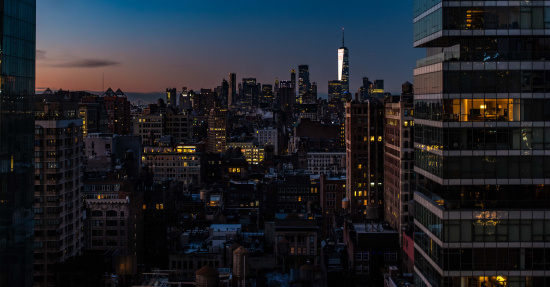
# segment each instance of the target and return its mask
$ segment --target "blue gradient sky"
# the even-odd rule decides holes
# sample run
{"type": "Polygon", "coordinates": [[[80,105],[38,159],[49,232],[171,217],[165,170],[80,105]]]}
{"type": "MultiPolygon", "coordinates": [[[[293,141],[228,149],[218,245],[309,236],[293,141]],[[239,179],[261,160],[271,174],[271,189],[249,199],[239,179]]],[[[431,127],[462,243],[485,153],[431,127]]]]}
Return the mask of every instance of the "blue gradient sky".
{"type": "Polygon", "coordinates": [[[158,92],[170,87],[186,86],[191,89],[212,88],[220,84],[229,72],[236,72],[239,80],[253,75],[262,83],[273,83],[276,76],[281,80],[290,80],[290,70],[301,64],[310,64],[310,79],[318,83],[319,93],[326,94],[328,80],[337,79],[337,50],[341,44],[341,28],[346,27],[346,45],[350,51],[350,89],[355,92],[361,85],[362,76],[385,80],[387,91],[399,93],[401,84],[406,81],[412,82],[412,70],[417,59],[423,57],[424,51],[412,49],[412,1],[296,1],[160,0],[92,0],[42,0],[37,2],[37,89],[46,88],[98,91],[102,89],[102,75],[105,74],[105,89],[109,86],[129,92],[158,92]]]}

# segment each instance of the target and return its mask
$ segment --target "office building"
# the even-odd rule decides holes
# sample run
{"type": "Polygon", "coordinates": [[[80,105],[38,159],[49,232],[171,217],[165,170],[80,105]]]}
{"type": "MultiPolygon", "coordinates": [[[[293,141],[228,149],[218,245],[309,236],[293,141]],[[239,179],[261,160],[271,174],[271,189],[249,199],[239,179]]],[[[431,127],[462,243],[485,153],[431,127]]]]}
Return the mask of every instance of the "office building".
{"type": "Polygon", "coordinates": [[[36,0],[2,0],[3,8],[0,12],[0,20],[4,24],[0,30],[1,36],[2,55],[1,76],[3,84],[0,90],[0,161],[1,165],[0,172],[0,286],[31,286],[33,273],[33,189],[33,156],[35,69],[36,9],[36,0]],[[22,14],[18,9],[8,7],[19,7],[26,12],[22,14]]]}
{"type": "Polygon", "coordinates": [[[376,99],[371,98],[361,102],[353,101],[346,103],[345,107],[346,111],[345,118],[346,158],[346,196],[350,203],[350,214],[353,222],[361,222],[365,220],[382,220],[381,216],[382,212],[383,182],[383,151],[384,147],[383,142],[383,103],[376,99]]]}
{"type": "Polygon", "coordinates": [[[207,151],[211,153],[223,153],[226,151],[227,143],[227,110],[222,108],[217,107],[212,109],[208,118],[208,144],[207,151]]]}
{"type": "Polygon", "coordinates": [[[237,87],[236,74],[234,73],[229,73],[229,80],[228,103],[228,107],[232,107],[233,106],[237,99],[237,87]]]}
{"type": "Polygon", "coordinates": [[[342,85],[342,93],[349,93],[349,51],[347,47],[345,47],[344,38],[344,28],[343,30],[343,34],[342,45],[343,46],[338,49],[338,80],[341,81],[342,85]]]}
{"type": "Polygon", "coordinates": [[[328,82],[328,94],[329,100],[334,99],[342,101],[342,97],[343,91],[342,82],[338,80],[333,80],[328,82]]]}
{"type": "Polygon", "coordinates": [[[385,219],[393,229],[398,230],[401,238],[402,230],[406,229],[412,219],[412,208],[415,206],[409,203],[413,200],[413,193],[418,182],[417,176],[414,172],[414,152],[413,141],[414,137],[413,133],[414,125],[414,107],[412,95],[402,95],[400,96],[393,96],[385,99],[384,128],[384,196],[385,219]]]}
{"type": "Polygon", "coordinates": [[[291,84],[291,88],[294,95],[296,96],[296,73],[294,69],[292,69],[291,72],[291,81],[290,79],[291,84]]]}
{"type": "Polygon", "coordinates": [[[192,109],[192,101],[193,95],[194,95],[192,90],[187,91],[187,87],[182,87],[182,93],[180,94],[179,101],[178,106],[179,104],[179,110],[182,111],[187,111],[192,109]]]}
{"type": "Polygon", "coordinates": [[[218,99],[220,103],[224,106],[227,106],[228,104],[229,86],[229,84],[224,78],[221,84],[220,89],[218,96],[218,99]]]}
{"type": "Polygon", "coordinates": [[[293,110],[295,103],[295,93],[293,93],[292,87],[292,83],[289,81],[280,81],[280,85],[278,89],[277,97],[278,107],[283,110],[288,108],[291,112],[293,110]]]}
{"type": "Polygon", "coordinates": [[[255,140],[259,143],[259,147],[264,148],[269,145],[269,146],[273,146],[273,151],[275,155],[278,155],[279,143],[278,129],[276,128],[271,127],[267,127],[265,128],[255,129],[254,136],[255,140]]]}
{"type": "Polygon", "coordinates": [[[131,134],[131,117],[130,112],[131,106],[125,94],[119,89],[115,92],[110,88],[100,97],[96,96],[86,97],[82,97],[82,103],[88,104],[93,103],[105,104],[107,116],[107,120],[108,132],[110,133],[122,135],[127,135],[131,134]]]}
{"type": "Polygon", "coordinates": [[[303,98],[306,93],[311,91],[311,86],[309,72],[309,66],[307,65],[299,65],[299,93],[297,101],[297,103],[302,104],[303,102],[303,98]]]}
{"type": "Polygon", "coordinates": [[[168,107],[172,108],[176,108],[177,106],[177,92],[176,88],[171,88],[173,89],[168,88],[167,90],[166,88],[166,102],[168,107]]]}
{"type": "Polygon", "coordinates": [[[227,148],[239,149],[246,160],[249,164],[256,165],[264,161],[265,155],[264,147],[260,147],[252,142],[227,142],[227,148]]]}
{"type": "Polygon", "coordinates": [[[121,178],[119,174],[110,173],[103,177],[97,178],[89,175],[83,186],[83,196],[88,215],[90,217],[91,227],[89,249],[98,252],[105,253],[109,251],[115,253],[119,261],[127,265],[121,268],[129,273],[136,269],[138,257],[142,256],[143,224],[143,192],[138,191],[139,186],[135,186],[130,179],[125,178],[121,178]]]}
{"type": "Polygon", "coordinates": [[[262,87],[262,95],[261,104],[263,104],[262,107],[271,107],[272,103],[273,105],[274,96],[273,89],[273,85],[269,84],[263,84],[262,87]]]}
{"type": "Polygon", "coordinates": [[[321,174],[320,179],[320,205],[322,210],[323,220],[321,234],[323,239],[331,237],[333,228],[334,218],[342,214],[342,201],[346,196],[346,181],[345,176],[339,175],[321,174]]]}
{"type": "Polygon", "coordinates": [[[246,106],[256,106],[258,105],[261,92],[261,85],[262,84],[256,83],[256,78],[243,78],[242,81],[242,88],[241,103],[246,106]]]}
{"type": "Polygon", "coordinates": [[[322,174],[331,175],[343,175],[346,173],[346,169],[345,164],[346,164],[345,155],[346,155],[345,151],[335,150],[331,151],[323,150],[311,150],[307,152],[307,169],[311,174],[318,175],[324,175],[322,174]]]}
{"type": "Polygon", "coordinates": [[[277,95],[278,93],[280,84],[278,79],[277,76],[274,84],[274,94],[277,95]]]}
{"type": "Polygon", "coordinates": [[[317,85],[315,82],[311,84],[311,89],[305,93],[302,97],[302,103],[309,104],[316,104],[317,102],[317,85]]]}
{"type": "Polygon", "coordinates": [[[34,213],[35,217],[34,224],[35,228],[34,233],[34,286],[55,286],[55,265],[66,261],[80,254],[84,244],[82,212],[82,193],[83,171],[82,167],[83,161],[83,120],[78,118],[79,102],[68,100],[63,100],[51,103],[47,97],[41,96],[36,98],[35,140],[34,161],[35,166],[34,175],[34,213]]]}
{"type": "Polygon", "coordinates": [[[158,183],[168,180],[178,181],[187,186],[192,184],[199,185],[201,182],[204,165],[200,158],[205,159],[200,149],[197,145],[176,145],[178,146],[166,147],[143,147],[143,162],[154,175],[154,181],[158,183]]]}
{"type": "Polygon", "coordinates": [[[354,275],[349,280],[352,286],[365,286],[364,282],[369,282],[371,286],[383,286],[383,275],[381,271],[389,266],[394,266],[398,263],[399,245],[399,241],[398,232],[381,224],[361,224],[345,222],[343,229],[343,239],[349,261],[349,267],[354,275]]]}
{"type": "Polygon", "coordinates": [[[426,183],[419,187],[414,195],[415,205],[415,286],[550,286],[550,276],[547,265],[550,234],[550,160],[548,153],[550,130],[544,127],[550,123],[547,111],[549,86],[542,80],[548,77],[549,42],[546,30],[550,4],[543,1],[476,2],[464,1],[418,1],[414,2],[414,47],[426,49],[426,58],[419,60],[414,71],[415,133],[414,137],[415,157],[415,172],[426,177],[426,183]]]}
{"type": "Polygon", "coordinates": [[[171,110],[165,113],[160,113],[145,115],[136,118],[134,121],[133,135],[141,137],[143,146],[156,146],[164,144],[172,145],[171,144],[187,143],[192,141],[193,135],[192,118],[187,114],[178,114],[171,110]]]}

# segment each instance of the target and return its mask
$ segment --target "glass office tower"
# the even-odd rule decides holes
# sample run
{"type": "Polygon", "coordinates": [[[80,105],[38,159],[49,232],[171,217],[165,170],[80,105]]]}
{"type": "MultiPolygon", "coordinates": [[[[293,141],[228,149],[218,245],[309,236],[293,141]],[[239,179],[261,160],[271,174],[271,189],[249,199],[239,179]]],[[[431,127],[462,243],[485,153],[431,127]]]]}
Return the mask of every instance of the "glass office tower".
{"type": "Polygon", "coordinates": [[[33,217],[34,183],[33,178],[34,158],[34,105],[35,71],[36,0],[0,0],[0,20],[2,25],[0,29],[0,169],[0,286],[31,286],[33,273],[33,217]]]}
{"type": "Polygon", "coordinates": [[[344,93],[348,93],[349,91],[349,52],[348,48],[344,47],[341,47],[338,51],[338,80],[341,81],[342,85],[342,92],[344,93]]]}
{"type": "Polygon", "coordinates": [[[341,81],[342,87],[342,93],[349,93],[349,51],[347,47],[345,47],[344,29],[342,29],[343,35],[342,41],[342,45],[338,50],[338,80],[341,81]]]}
{"type": "Polygon", "coordinates": [[[299,65],[299,91],[298,100],[295,102],[302,104],[303,102],[303,98],[306,93],[311,91],[311,87],[309,71],[309,66],[307,65],[299,65]]]}
{"type": "Polygon", "coordinates": [[[415,99],[415,172],[427,179],[425,185],[419,186],[415,195],[415,286],[550,286],[550,162],[550,35],[550,5],[548,1],[458,1],[414,0],[414,47],[427,49],[427,57],[418,61],[414,71],[415,99]]]}

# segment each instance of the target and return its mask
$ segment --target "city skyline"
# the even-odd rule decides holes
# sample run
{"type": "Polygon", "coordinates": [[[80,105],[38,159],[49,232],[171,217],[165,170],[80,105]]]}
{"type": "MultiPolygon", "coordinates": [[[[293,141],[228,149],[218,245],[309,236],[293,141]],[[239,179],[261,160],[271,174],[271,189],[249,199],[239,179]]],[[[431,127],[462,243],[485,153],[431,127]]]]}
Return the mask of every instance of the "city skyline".
{"type": "Polygon", "coordinates": [[[37,91],[43,88],[100,91],[112,86],[126,91],[143,93],[162,92],[167,88],[185,86],[189,89],[214,88],[231,72],[235,72],[238,79],[252,76],[262,83],[273,84],[276,77],[286,81],[290,70],[304,63],[310,66],[311,82],[318,82],[320,96],[327,94],[328,81],[337,79],[337,56],[334,51],[341,46],[341,29],[346,27],[346,45],[351,50],[350,61],[352,60],[350,88],[352,92],[358,91],[363,76],[375,79],[385,79],[387,91],[394,93],[399,92],[401,84],[406,81],[412,82],[412,69],[420,53],[412,49],[411,4],[401,0],[391,4],[373,3],[346,3],[339,8],[328,3],[307,1],[291,5],[252,4],[247,1],[230,4],[218,1],[214,5],[175,3],[166,0],[160,5],[149,4],[143,1],[112,3],[103,0],[92,3],[76,3],[58,0],[38,3],[37,12],[38,31],[37,35],[37,91]],[[387,20],[389,13],[397,16],[387,20]],[[315,19],[327,18],[321,23],[315,19]],[[53,13],[64,17],[52,17],[53,13]],[[243,16],[250,20],[242,21],[243,16]],[[385,46],[395,47],[388,50],[385,46]]]}

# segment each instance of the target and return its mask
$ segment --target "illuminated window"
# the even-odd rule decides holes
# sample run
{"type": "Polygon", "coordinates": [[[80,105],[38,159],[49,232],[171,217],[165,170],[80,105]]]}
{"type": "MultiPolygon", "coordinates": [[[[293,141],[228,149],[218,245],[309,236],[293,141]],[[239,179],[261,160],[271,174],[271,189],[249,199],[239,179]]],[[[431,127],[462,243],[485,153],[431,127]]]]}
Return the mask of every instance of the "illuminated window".
{"type": "Polygon", "coordinates": [[[379,136],[378,138],[378,142],[381,142],[382,140],[382,136],[379,136]]]}
{"type": "Polygon", "coordinates": [[[375,141],[375,137],[373,136],[371,136],[371,140],[370,138],[371,142],[374,142],[375,141]]]}

